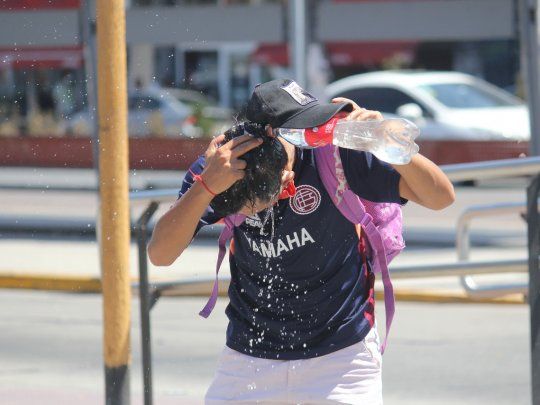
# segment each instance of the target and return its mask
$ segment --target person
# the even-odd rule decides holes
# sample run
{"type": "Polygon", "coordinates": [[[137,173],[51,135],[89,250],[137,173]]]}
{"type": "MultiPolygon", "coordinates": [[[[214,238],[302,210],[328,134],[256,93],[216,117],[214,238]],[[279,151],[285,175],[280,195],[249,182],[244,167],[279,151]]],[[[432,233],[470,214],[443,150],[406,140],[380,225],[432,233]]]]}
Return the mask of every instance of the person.
{"type": "MultiPolygon", "coordinates": [[[[148,249],[150,261],[157,266],[169,266],[181,255],[201,227],[236,213],[246,214],[245,221],[235,227],[229,255],[231,278],[228,294],[226,344],[220,356],[214,379],[205,396],[205,404],[281,403],[285,404],[310,403],[381,404],[382,400],[381,358],[379,337],[375,326],[373,293],[375,277],[358,248],[359,238],[353,225],[338,210],[326,192],[317,171],[313,150],[297,148],[283,140],[272,136],[274,127],[305,128],[318,126],[339,113],[346,113],[349,120],[383,119],[380,112],[363,109],[351,100],[339,98],[328,104],[321,103],[293,81],[280,79],[258,85],[253,92],[246,109],[247,124],[240,131],[234,130],[213,139],[204,156],[195,161],[186,175],[177,202],[157,221],[148,249]]],[[[411,201],[432,209],[443,209],[454,201],[453,185],[436,165],[420,154],[415,155],[408,165],[392,166],[365,152],[339,149],[345,175],[350,187],[358,196],[370,201],[404,203],[411,201]]]]}
{"type": "Polygon", "coordinates": [[[54,101],[57,119],[62,120],[66,119],[75,109],[74,84],[75,82],[73,73],[70,70],[66,69],[62,71],[60,79],[54,84],[52,91],[52,97],[54,101]]]}

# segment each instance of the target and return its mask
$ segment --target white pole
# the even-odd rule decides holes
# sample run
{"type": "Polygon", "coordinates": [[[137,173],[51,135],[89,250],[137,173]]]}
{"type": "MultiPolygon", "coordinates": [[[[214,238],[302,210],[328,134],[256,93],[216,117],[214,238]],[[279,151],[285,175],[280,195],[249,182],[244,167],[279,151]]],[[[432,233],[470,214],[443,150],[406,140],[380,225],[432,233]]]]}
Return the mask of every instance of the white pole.
{"type": "Polygon", "coordinates": [[[292,69],[293,77],[299,85],[305,88],[308,86],[307,79],[306,58],[307,52],[306,50],[307,46],[306,42],[307,37],[306,22],[306,4],[305,0],[289,0],[289,56],[290,64],[292,69]]]}
{"type": "Polygon", "coordinates": [[[540,34],[538,19],[539,0],[519,0],[519,15],[521,47],[521,62],[524,86],[529,108],[530,126],[531,133],[529,151],[532,156],[540,156],[540,70],[539,58],[540,56],[539,48],[540,42],[539,38],[540,34]]]}

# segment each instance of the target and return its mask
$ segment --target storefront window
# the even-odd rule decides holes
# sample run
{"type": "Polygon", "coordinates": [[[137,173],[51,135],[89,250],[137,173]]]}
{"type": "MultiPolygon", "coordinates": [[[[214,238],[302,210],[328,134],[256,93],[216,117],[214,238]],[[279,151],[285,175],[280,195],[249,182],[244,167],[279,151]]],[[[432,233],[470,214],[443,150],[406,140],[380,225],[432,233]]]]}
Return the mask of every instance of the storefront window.
{"type": "Polygon", "coordinates": [[[218,56],[217,51],[194,51],[185,53],[185,87],[191,89],[199,91],[216,100],[220,99],[218,84],[218,56]]]}
{"type": "Polygon", "coordinates": [[[192,5],[226,5],[249,4],[272,3],[277,3],[282,0],[132,0],[132,4],[135,6],[169,6],[192,5]]]}
{"type": "Polygon", "coordinates": [[[0,68],[0,136],[15,136],[19,134],[29,136],[63,136],[66,132],[66,126],[70,116],[78,110],[82,109],[85,102],[85,95],[82,69],[69,69],[40,67],[19,69],[11,67],[0,68]]]}
{"type": "Polygon", "coordinates": [[[249,69],[249,64],[250,60],[248,54],[233,54],[231,57],[231,108],[237,109],[243,106],[247,101],[250,94],[249,69]]]}
{"type": "Polygon", "coordinates": [[[0,72],[0,136],[16,136],[19,132],[19,128],[18,109],[15,100],[16,91],[14,85],[13,71],[10,69],[2,69],[0,72]]]}
{"type": "Polygon", "coordinates": [[[175,75],[176,63],[175,65],[176,47],[157,47],[155,50],[155,66],[154,70],[156,79],[160,86],[165,87],[174,87],[178,85],[175,82],[175,75]]]}

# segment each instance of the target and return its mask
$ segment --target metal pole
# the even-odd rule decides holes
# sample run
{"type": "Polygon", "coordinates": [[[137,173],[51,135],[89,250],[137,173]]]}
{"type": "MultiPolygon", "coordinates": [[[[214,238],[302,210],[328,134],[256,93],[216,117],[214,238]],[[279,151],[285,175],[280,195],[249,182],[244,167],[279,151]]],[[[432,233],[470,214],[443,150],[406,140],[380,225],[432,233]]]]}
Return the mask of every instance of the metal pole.
{"type": "Polygon", "coordinates": [[[532,403],[536,404],[540,403],[540,303],[540,282],[539,265],[540,243],[540,224],[538,210],[538,197],[540,189],[540,174],[533,179],[527,191],[528,209],[527,213],[528,231],[529,269],[529,293],[531,344],[531,368],[532,376],[531,380],[532,390],[532,403]]]}
{"type": "Polygon", "coordinates": [[[300,86],[304,87],[308,87],[307,78],[306,60],[307,54],[307,49],[306,10],[306,5],[305,0],[289,0],[289,58],[293,73],[293,77],[300,86]]]}
{"type": "Polygon", "coordinates": [[[451,181],[498,179],[521,176],[534,175],[540,171],[540,157],[536,156],[535,157],[512,159],[505,159],[481,162],[464,163],[445,165],[439,166],[451,181]]]}
{"type": "Polygon", "coordinates": [[[129,260],[130,236],[128,165],[127,103],[125,20],[124,0],[98,0],[96,9],[98,56],[98,94],[100,157],[99,161],[101,209],[100,252],[101,252],[104,325],[104,349],[106,405],[125,405],[130,403],[129,380],[130,348],[130,316],[131,294],[129,260]]]}
{"type": "Polygon", "coordinates": [[[141,327],[142,361],[143,371],[144,405],[152,405],[153,401],[152,378],[151,345],[150,310],[152,306],[151,302],[152,298],[149,291],[148,274],[147,243],[147,225],[150,219],[160,205],[156,202],[152,202],[141,216],[137,223],[136,228],[138,240],[139,272],[139,287],[140,305],[141,327]]]}
{"type": "Polygon", "coordinates": [[[536,156],[540,155],[540,84],[539,60],[540,54],[539,49],[540,41],[539,43],[540,28],[538,24],[538,16],[539,0],[519,0],[519,11],[521,54],[521,63],[523,75],[524,87],[529,107],[530,127],[530,154],[536,156]]]}
{"type": "Polygon", "coordinates": [[[95,34],[95,21],[92,17],[91,8],[91,0],[83,0],[81,7],[81,29],[84,60],[86,81],[85,80],[87,100],[87,105],[89,116],[94,118],[91,121],[92,130],[91,128],[93,160],[93,165],[97,176],[99,179],[99,145],[98,122],[97,97],[97,80],[95,75],[97,68],[95,34]]]}

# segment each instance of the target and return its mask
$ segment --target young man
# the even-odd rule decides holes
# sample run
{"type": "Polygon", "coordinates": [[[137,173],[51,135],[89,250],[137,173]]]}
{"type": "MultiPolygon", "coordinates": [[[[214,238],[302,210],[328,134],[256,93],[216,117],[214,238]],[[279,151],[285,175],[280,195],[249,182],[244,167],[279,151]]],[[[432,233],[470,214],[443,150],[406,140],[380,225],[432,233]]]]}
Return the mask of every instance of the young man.
{"type": "MultiPolygon", "coordinates": [[[[206,404],[309,403],[382,404],[381,359],[378,335],[374,322],[373,290],[375,277],[368,262],[364,265],[355,228],[338,210],[326,192],[317,171],[313,151],[298,149],[279,138],[270,137],[272,128],[309,128],[321,125],[339,112],[348,112],[348,120],[382,119],[380,112],[362,109],[349,99],[335,99],[332,104],[322,104],[291,80],[275,80],[256,87],[248,103],[247,119],[267,129],[266,133],[257,126],[246,127],[253,135],[230,134],[219,136],[212,141],[204,157],[193,164],[183,183],[179,199],[157,223],[148,250],[151,262],[157,265],[170,265],[178,258],[201,227],[231,214],[240,213],[247,215],[245,221],[234,228],[234,244],[230,256],[231,283],[228,293],[230,302],[226,310],[229,321],[226,344],[221,356],[214,380],[206,395],[206,404]]],[[[453,186],[438,167],[421,155],[415,155],[409,164],[392,167],[368,153],[341,149],[340,154],[346,178],[351,189],[362,198],[376,202],[402,202],[409,200],[433,209],[441,209],[454,202],[453,186]]]]}

